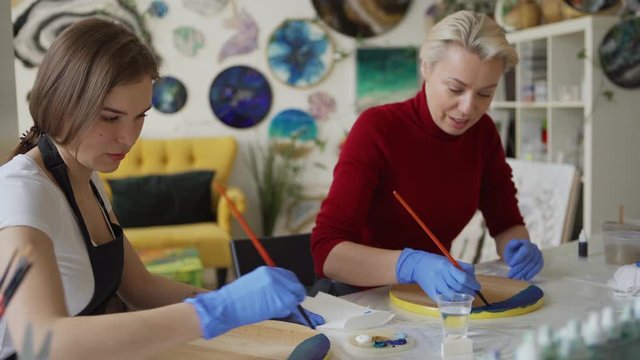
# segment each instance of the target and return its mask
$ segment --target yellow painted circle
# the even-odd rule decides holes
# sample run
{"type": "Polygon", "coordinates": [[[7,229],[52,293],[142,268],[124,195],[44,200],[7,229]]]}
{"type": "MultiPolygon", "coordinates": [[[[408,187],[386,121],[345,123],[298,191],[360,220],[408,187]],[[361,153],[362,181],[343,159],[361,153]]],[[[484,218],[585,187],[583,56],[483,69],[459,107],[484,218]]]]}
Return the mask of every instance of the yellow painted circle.
{"type": "MultiPolygon", "coordinates": [[[[486,311],[474,313],[471,313],[470,318],[473,319],[495,319],[516,316],[528,313],[534,311],[543,305],[543,298],[540,298],[538,301],[530,305],[524,307],[520,307],[500,312],[492,312],[486,311]]],[[[393,292],[389,292],[390,301],[395,306],[403,310],[409,311],[409,312],[421,314],[434,317],[440,317],[439,309],[435,308],[416,304],[399,298],[394,295],[393,292]]]]}

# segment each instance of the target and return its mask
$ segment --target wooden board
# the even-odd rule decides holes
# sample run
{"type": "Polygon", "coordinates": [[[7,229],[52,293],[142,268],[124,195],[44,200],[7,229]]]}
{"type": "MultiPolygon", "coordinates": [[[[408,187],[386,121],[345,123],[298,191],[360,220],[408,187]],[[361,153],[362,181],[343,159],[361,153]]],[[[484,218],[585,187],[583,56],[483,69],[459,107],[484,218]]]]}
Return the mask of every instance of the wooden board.
{"type": "MultiPolygon", "coordinates": [[[[481,291],[491,305],[487,308],[477,295],[474,300],[471,315],[472,319],[502,318],[524,314],[538,309],[543,303],[543,293],[541,289],[524,281],[486,275],[477,275],[476,277],[482,286],[481,291]]],[[[404,310],[436,317],[440,316],[436,302],[429,297],[417,284],[399,284],[391,287],[389,294],[392,304],[404,310]]]]}
{"type": "Polygon", "coordinates": [[[237,360],[259,360],[263,359],[276,360],[287,359],[294,349],[304,340],[320,333],[305,326],[286,322],[269,320],[259,323],[235,329],[211,340],[200,339],[172,349],[151,359],[156,360],[182,360],[186,359],[195,360],[214,359],[237,360]]]}

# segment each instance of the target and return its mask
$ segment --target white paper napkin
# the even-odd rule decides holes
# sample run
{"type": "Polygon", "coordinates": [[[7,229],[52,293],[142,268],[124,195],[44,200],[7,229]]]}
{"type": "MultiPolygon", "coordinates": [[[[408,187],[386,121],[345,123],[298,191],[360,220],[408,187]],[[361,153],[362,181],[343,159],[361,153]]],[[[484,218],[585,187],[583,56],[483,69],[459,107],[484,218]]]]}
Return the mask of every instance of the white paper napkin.
{"type": "Polygon", "coordinates": [[[394,317],[393,312],[374,310],[319,291],[315,297],[307,297],[301,305],[306,309],[323,316],[325,320],[325,324],[318,326],[318,329],[358,330],[378,327],[386,323],[394,317]]]}
{"type": "Polygon", "coordinates": [[[614,289],[616,295],[629,296],[640,296],[640,262],[637,263],[621,266],[615,273],[613,277],[607,283],[607,285],[614,289]]]}

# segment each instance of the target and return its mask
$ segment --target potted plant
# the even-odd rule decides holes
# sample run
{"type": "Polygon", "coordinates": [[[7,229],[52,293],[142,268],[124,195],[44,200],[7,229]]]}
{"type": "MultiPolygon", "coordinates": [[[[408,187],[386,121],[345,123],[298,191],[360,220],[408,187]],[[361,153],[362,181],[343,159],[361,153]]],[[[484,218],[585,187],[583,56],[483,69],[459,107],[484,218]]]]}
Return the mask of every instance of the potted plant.
{"type": "Polygon", "coordinates": [[[249,146],[248,166],[255,183],[260,206],[263,234],[265,236],[273,236],[278,217],[287,204],[298,199],[301,195],[303,187],[300,178],[303,165],[296,153],[295,138],[290,143],[286,144],[271,142],[265,149],[258,146],[249,146]]]}

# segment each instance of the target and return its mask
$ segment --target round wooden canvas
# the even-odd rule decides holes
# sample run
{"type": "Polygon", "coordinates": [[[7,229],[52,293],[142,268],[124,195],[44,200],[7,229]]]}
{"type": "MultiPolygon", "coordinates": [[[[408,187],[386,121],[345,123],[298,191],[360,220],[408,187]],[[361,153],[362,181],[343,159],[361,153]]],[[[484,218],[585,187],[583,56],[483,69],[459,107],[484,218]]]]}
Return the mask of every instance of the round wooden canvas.
{"type": "MultiPolygon", "coordinates": [[[[273,321],[269,320],[263,322],[234,329],[211,340],[199,339],[178,347],[173,348],[159,356],[151,358],[155,360],[209,359],[244,360],[272,360],[287,359],[296,347],[305,340],[321,333],[301,325],[280,321],[273,321]]],[[[330,359],[329,352],[324,359],[330,359]]],[[[314,358],[309,355],[309,359],[314,358]]]]}
{"type": "MultiPolygon", "coordinates": [[[[491,306],[486,306],[479,297],[475,297],[471,314],[471,319],[480,319],[501,318],[520,315],[531,312],[543,305],[543,293],[541,289],[524,281],[486,275],[477,275],[476,277],[482,286],[481,291],[491,306]]],[[[392,304],[404,310],[436,317],[440,316],[436,302],[429,297],[417,284],[399,284],[391,287],[389,294],[392,304]]]]}

